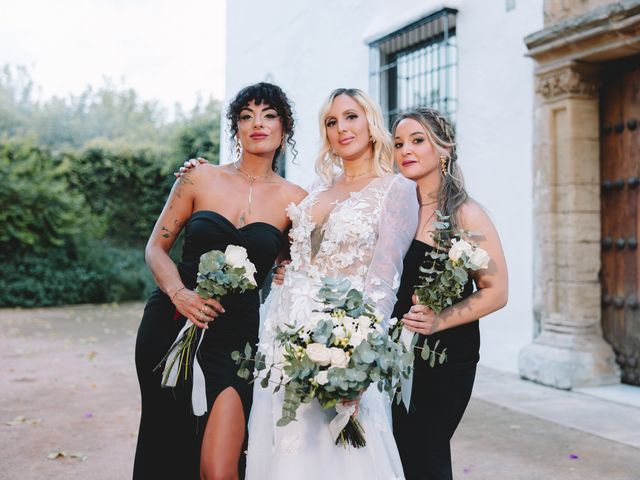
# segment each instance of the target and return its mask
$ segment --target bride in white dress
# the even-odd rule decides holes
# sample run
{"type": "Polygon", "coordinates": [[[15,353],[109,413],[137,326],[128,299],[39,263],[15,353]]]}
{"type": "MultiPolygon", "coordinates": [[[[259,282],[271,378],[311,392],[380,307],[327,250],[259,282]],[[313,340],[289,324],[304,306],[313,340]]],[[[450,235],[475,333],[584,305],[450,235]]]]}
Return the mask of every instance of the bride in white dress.
{"type": "MultiPolygon", "coordinates": [[[[405,254],[415,234],[418,215],[418,207],[415,183],[392,173],[391,140],[384,127],[379,107],[364,93],[355,89],[338,89],[331,94],[320,114],[320,126],[324,145],[315,164],[320,178],[300,205],[291,204],[288,210],[292,223],[291,263],[287,266],[284,284],[273,288],[262,309],[259,349],[267,356],[267,364],[282,357],[275,339],[276,328],[285,324],[303,325],[320,305],[315,300],[321,279],[325,277],[342,277],[350,280],[353,287],[364,292],[366,300],[373,302],[387,323],[394,306],[405,254]]],[[[282,413],[283,389],[274,394],[271,387],[263,390],[256,380],[250,418],[246,477],[250,480],[347,479],[388,480],[403,479],[402,466],[393,436],[388,395],[379,392],[374,383],[361,397],[357,417],[364,429],[367,446],[359,448],[336,446],[328,425],[336,414],[334,409],[323,410],[316,400],[298,407],[297,420],[284,427],[275,426],[282,413]]]]}

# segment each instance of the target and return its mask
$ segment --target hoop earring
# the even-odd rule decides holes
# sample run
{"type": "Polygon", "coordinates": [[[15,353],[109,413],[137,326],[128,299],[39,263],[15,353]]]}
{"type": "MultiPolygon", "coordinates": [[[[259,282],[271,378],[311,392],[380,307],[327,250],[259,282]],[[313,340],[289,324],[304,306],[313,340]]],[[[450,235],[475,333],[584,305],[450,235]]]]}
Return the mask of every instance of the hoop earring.
{"type": "Polygon", "coordinates": [[[235,152],[236,160],[239,161],[241,160],[242,154],[242,150],[243,152],[242,146],[238,138],[236,136],[235,152]]]}
{"type": "Polygon", "coordinates": [[[443,154],[441,154],[439,158],[440,160],[440,164],[442,176],[445,177],[448,175],[448,164],[447,157],[443,154]]]}

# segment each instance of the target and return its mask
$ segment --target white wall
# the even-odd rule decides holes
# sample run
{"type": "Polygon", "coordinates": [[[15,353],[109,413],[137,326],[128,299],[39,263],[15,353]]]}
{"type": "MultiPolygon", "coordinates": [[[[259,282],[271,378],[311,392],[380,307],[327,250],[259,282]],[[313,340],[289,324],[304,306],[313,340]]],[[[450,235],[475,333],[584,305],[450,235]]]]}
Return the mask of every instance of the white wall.
{"type": "Polygon", "coordinates": [[[481,356],[483,364],[510,371],[517,371],[517,354],[532,338],[533,319],[532,306],[533,225],[532,208],[533,61],[525,57],[526,47],[522,37],[543,28],[543,0],[518,0],[515,10],[506,13],[504,0],[481,1],[466,1],[458,14],[459,79],[458,138],[460,145],[460,155],[470,194],[487,208],[500,233],[508,263],[510,280],[510,298],[507,307],[481,321],[482,345],[481,356]]]}
{"type": "MultiPolygon", "coordinates": [[[[530,341],[532,328],[532,144],[533,62],[525,56],[524,36],[543,27],[543,0],[517,0],[515,10],[506,13],[506,0],[454,0],[444,5],[459,9],[457,22],[459,97],[457,120],[460,160],[471,195],[483,204],[491,214],[503,240],[510,271],[510,302],[506,308],[482,321],[482,364],[516,372],[518,351],[530,341]]],[[[264,80],[279,84],[294,102],[297,115],[296,137],[299,153],[296,163],[287,165],[287,178],[304,186],[314,178],[313,163],[319,143],[317,120],[318,109],[331,90],[338,87],[356,87],[367,90],[369,85],[369,49],[365,40],[388,33],[442,7],[443,2],[406,0],[365,0],[312,2],[289,0],[273,0],[260,7],[248,0],[234,0],[227,3],[227,53],[226,102],[243,86],[264,80]]]]}

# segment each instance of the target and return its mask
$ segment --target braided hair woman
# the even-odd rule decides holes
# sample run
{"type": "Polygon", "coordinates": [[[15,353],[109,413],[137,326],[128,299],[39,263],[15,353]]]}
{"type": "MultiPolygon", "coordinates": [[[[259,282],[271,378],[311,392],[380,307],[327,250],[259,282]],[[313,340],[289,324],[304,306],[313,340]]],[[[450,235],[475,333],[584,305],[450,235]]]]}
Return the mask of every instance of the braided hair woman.
{"type": "Polygon", "coordinates": [[[503,307],[508,299],[508,280],[506,263],[497,231],[483,207],[469,197],[465,189],[462,172],[457,160],[457,148],[454,131],[448,120],[435,109],[419,108],[400,115],[393,125],[394,155],[397,167],[403,175],[417,183],[419,204],[419,226],[415,237],[404,259],[404,267],[393,315],[402,319],[409,330],[420,334],[419,346],[426,340],[431,347],[439,340],[439,346],[447,348],[447,362],[431,368],[416,355],[413,385],[409,411],[401,404],[393,406],[394,434],[401,457],[406,480],[452,480],[450,441],[463,415],[471,395],[479,355],[480,339],[478,319],[503,307]],[[465,287],[462,297],[453,305],[436,314],[425,305],[415,305],[414,286],[419,283],[420,268],[427,253],[435,248],[433,223],[437,210],[447,217],[454,231],[462,229],[480,233],[472,239],[490,255],[491,259],[488,269],[476,271],[465,287]]]}

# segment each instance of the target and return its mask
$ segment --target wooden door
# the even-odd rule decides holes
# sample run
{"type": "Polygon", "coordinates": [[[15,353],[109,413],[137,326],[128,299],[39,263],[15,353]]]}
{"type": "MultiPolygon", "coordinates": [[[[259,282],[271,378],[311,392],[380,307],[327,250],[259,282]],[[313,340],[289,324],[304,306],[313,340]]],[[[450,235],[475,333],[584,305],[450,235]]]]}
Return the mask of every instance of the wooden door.
{"type": "Polygon", "coordinates": [[[602,322],[605,339],[612,345],[622,372],[622,382],[640,386],[640,320],[639,297],[639,253],[638,244],[640,171],[640,55],[610,64],[603,70],[600,113],[601,137],[601,217],[602,267],[601,274],[602,296],[602,322]]]}

